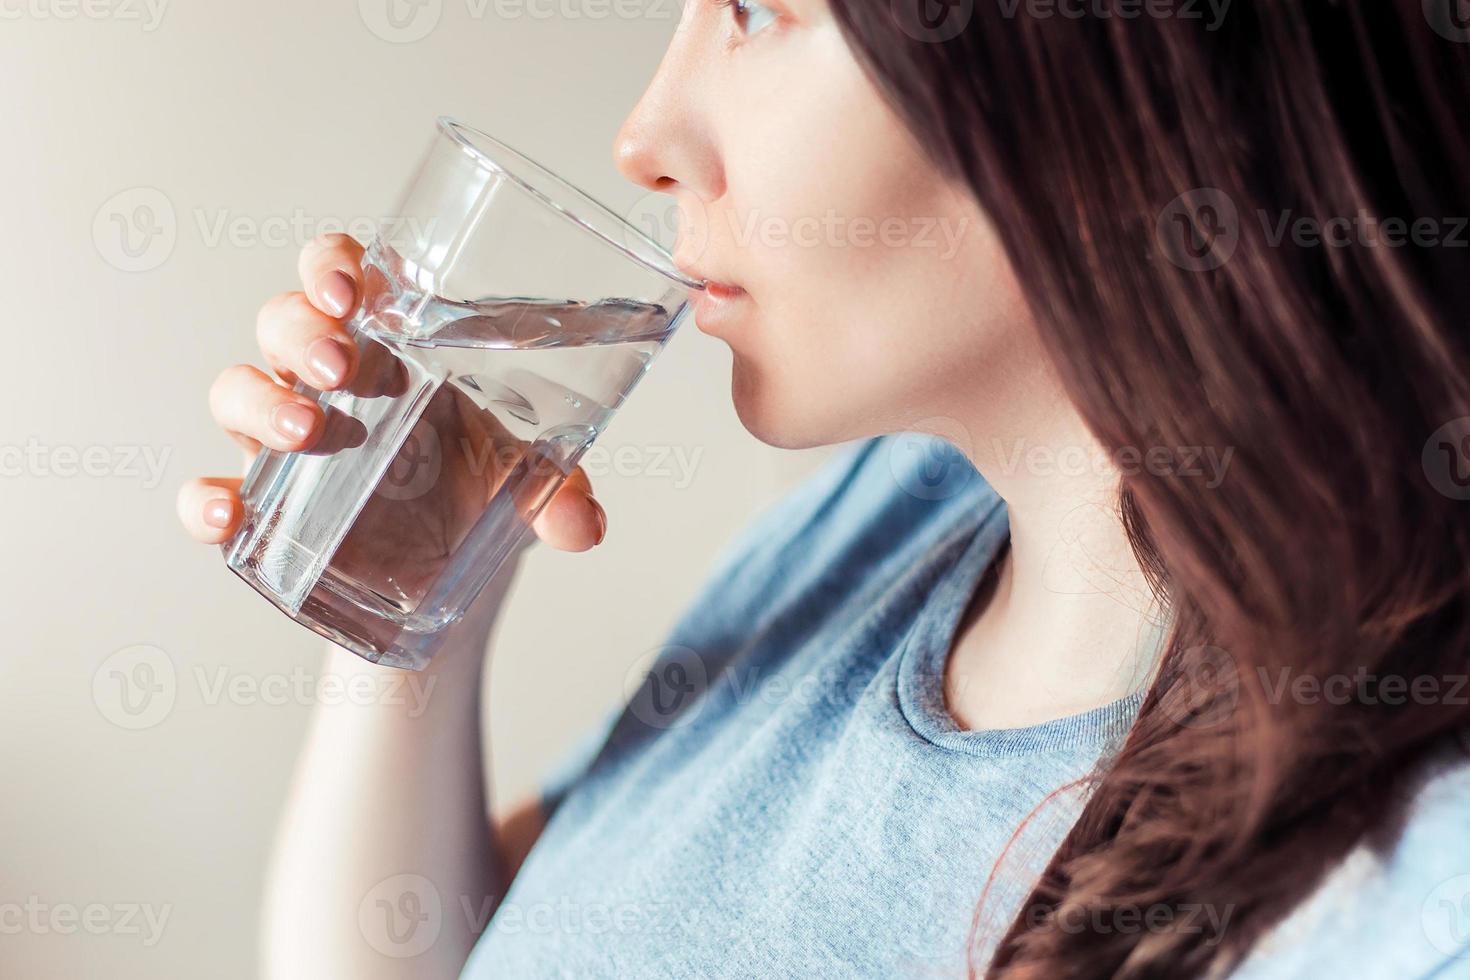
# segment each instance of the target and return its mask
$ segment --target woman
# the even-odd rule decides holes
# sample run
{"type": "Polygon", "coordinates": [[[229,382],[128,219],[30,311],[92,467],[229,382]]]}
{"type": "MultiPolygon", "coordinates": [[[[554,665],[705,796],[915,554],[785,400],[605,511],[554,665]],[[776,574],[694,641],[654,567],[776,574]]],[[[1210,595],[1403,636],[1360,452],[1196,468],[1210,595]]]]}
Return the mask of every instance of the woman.
{"type": "MultiPolygon", "coordinates": [[[[662,66],[616,140],[616,159],[628,178],[674,196],[683,218],[676,261],[713,284],[696,321],[734,351],[732,398],[748,430],[775,446],[854,443],[731,546],[628,708],[580,760],[495,827],[486,826],[476,700],[486,638],[510,573],[492,586],[431,668],[441,692],[421,718],[393,706],[318,709],[270,882],[265,953],[269,972],[283,976],[562,976],[1433,977],[1470,976],[1470,768],[1465,759],[1470,468],[1470,370],[1462,324],[1470,305],[1463,216],[1470,214],[1470,145],[1461,124],[1470,84],[1470,28],[1452,2],[1393,0],[1218,5],[837,0],[690,0],[662,66]],[[379,912],[403,926],[380,935],[379,912]]],[[[260,346],[278,377],[340,387],[356,365],[341,324],[357,300],[359,247],[335,237],[303,254],[303,289],[264,308],[260,346]]],[[[308,447],[322,423],[314,407],[253,367],[235,367],[212,390],[213,413],[246,449],[308,447]]],[[[542,540],[575,551],[600,541],[606,520],[579,473],[537,521],[542,540]]],[[[200,480],[183,490],[180,517],[200,541],[220,542],[241,518],[235,480],[200,480]]],[[[350,674],[379,669],[333,650],[329,669],[350,674]]]]}

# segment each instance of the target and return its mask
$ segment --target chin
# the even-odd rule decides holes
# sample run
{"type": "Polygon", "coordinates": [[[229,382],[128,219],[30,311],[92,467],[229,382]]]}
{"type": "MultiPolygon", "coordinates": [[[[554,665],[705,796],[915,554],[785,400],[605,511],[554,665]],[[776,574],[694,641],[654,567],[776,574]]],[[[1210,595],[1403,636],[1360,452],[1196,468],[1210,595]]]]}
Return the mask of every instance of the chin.
{"type": "Polygon", "coordinates": [[[736,354],[732,366],[731,395],[735,410],[743,427],[759,441],[774,448],[796,450],[835,444],[854,437],[831,429],[830,420],[814,418],[812,411],[819,406],[798,399],[782,398],[769,381],[736,354]]]}

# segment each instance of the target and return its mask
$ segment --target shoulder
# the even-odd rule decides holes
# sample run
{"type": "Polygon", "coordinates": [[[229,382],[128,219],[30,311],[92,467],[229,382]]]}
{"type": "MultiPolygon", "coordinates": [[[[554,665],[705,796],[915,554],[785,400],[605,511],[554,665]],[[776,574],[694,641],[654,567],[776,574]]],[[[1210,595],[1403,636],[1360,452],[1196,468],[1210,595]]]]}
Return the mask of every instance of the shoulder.
{"type": "Polygon", "coordinates": [[[1371,980],[1470,977],[1470,735],[1462,733],[1429,762],[1405,811],[1401,831],[1390,845],[1377,849],[1364,845],[1350,854],[1313,895],[1259,943],[1234,977],[1247,980],[1338,975],[1371,980]]]}

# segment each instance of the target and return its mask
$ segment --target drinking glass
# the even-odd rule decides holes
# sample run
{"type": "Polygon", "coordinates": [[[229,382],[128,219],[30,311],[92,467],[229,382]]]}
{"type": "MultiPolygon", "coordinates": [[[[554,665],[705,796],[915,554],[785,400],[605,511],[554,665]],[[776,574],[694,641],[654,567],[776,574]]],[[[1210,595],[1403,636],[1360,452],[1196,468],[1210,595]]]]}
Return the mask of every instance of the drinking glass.
{"type": "Polygon", "coordinates": [[[322,393],[298,381],[295,390],[314,398],[327,416],[322,437],[311,450],[293,453],[262,450],[242,484],[245,521],[223,549],[229,567],[293,619],[372,662],[416,670],[427,664],[445,635],[499,568],[523,544],[532,521],[622,404],[685,317],[691,292],[703,286],[678,272],[665,250],[613,212],[514,149],[452,119],[440,118],[436,134],[392,219],[382,222],[364,256],[361,305],[346,324],[360,351],[360,369],[347,389],[322,393]]]}

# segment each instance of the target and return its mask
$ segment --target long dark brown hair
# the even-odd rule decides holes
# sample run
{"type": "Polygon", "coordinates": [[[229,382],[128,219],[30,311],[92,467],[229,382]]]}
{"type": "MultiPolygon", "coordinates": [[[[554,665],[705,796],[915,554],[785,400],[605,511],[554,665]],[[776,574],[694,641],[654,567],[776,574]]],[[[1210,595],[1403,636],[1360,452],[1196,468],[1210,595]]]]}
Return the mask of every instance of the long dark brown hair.
{"type": "Polygon", "coordinates": [[[968,184],[997,227],[1067,387],[1092,430],[1107,447],[1207,447],[1234,452],[1222,483],[1182,478],[1169,467],[1124,473],[1118,503],[1138,557],[1174,617],[1160,669],[1127,742],[1095,777],[1085,809],[983,969],[993,978],[1187,977],[1228,970],[1355,846],[1392,841],[1396,814],[1417,764],[1470,722],[1461,683],[1470,664],[1470,247],[1470,19],[1458,0],[1237,0],[1216,17],[1219,4],[976,0],[841,0],[832,6],[852,50],[941,169],[968,184]],[[1228,930],[1046,928],[1051,921],[1098,922],[1097,911],[1192,906],[1230,910],[1228,930]],[[1278,680],[1350,678],[1349,697],[1283,695],[1278,680]]]}

